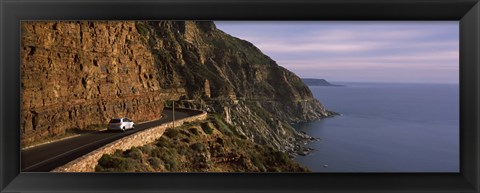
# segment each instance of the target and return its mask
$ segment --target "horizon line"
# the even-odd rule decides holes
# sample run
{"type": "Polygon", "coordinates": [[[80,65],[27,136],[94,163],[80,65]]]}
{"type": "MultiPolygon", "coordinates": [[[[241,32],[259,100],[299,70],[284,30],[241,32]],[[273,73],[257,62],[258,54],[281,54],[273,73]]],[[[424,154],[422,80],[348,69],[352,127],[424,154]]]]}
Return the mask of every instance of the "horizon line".
{"type": "Polygon", "coordinates": [[[393,83],[402,84],[460,84],[460,82],[394,82],[376,81],[364,81],[346,80],[328,80],[324,78],[317,78],[303,77],[299,77],[302,79],[318,79],[318,80],[322,79],[328,82],[333,83],[376,83],[383,84],[381,83],[388,84],[395,84],[393,83]]]}

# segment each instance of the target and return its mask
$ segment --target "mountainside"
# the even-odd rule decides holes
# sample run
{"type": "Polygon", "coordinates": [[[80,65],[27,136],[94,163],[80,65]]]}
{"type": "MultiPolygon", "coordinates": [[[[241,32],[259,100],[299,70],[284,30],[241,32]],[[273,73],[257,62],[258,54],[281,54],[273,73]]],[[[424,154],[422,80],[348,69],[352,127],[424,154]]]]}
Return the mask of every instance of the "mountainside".
{"type": "Polygon", "coordinates": [[[312,95],[310,91],[298,76],[282,67],[249,42],[231,36],[217,29],[213,22],[177,21],[133,22],[102,21],[104,22],[22,22],[22,140],[36,140],[45,136],[59,134],[70,128],[85,128],[90,125],[103,124],[112,116],[129,116],[136,121],[151,120],[160,117],[164,102],[170,106],[172,98],[180,106],[202,109],[218,114],[240,134],[246,138],[258,143],[270,145],[279,150],[295,150],[294,141],[310,138],[295,131],[289,124],[318,119],[332,115],[312,95]]]}

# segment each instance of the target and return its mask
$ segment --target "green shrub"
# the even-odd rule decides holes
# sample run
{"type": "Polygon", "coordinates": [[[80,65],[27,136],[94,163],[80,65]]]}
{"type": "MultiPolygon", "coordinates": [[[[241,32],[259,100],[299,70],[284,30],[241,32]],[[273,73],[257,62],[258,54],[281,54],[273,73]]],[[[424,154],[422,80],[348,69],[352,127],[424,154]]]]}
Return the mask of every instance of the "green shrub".
{"type": "Polygon", "coordinates": [[[203,123],[202,122],[201,127],[204,133],[208,134],[212,134],[213,132],[213,130],[208,122],[207,123],[203,123]]]}
{"type": "Polygon", "coordinates": [[[150,155],[152,157],[160,157],[162,154],[160,149],[158,148],[153,148],[150,155]]]}
{"type": "Polygon", "coordinates": [[[262,172],[266,172],[267,170],[263,163],[262,163],[261,159],[255,156],[253,156],[252,159],[252,163],[262,172]]]}
{"type": "Polygon", "coordinates": [[[172,150],[163,150],[161,155],[160,158],[165,164],[166,169],[172,171],[176,170],[179,164],[177,160],[178,159],[176,151],[172,150]]]}
{"type": "Polygon", "coordinates": [[[168,128],[166,132],[165,130],[165,135],[170,138],[173,138],[178,136],[179,135],[179,131],[176,129],[170,128],[169,130],[168,128]]]}
{"type": "Polygon", "coordinates": [[[181,147],[183,148],[178,148],[177,151],[178,154],[183,155],[187,155],[187,154],[189,150],[189,148],[185,148],[181,147]]]}
{"type": "Polygon", "coordinates": [[[140,148],[140,149],[143,153],[147,155],[151,155],[151,151],[152,151],[154,147],[153,147],[150,145],[146,145],[141,147],[140,148]]]}
{"type": "Polygon", "coordinates": [[[142,152],[139,148],[135,147],[133,147],[133,149],[132,147],[128,153],[128,157],[132,158],[136,160],[141,160],[143,156],[142,152]]]}
{"type": "Polygon", "coordinates": [[[189,132],[195,135],[198,135],[199,134],[197,129],[195,128],[189,128],[189,130],[188,128],[189,132]]]}
{"type": "Polygon", "coordinates": [[[178,166],[178,162],[174,159],[164,159],[166,169],[172,171],[173,171],[177,170],[178,166]]]}
{"type": "Polygon", "coordinates": [[[191,149],[196,151],[201,152],[205,150],[205,145],[201,143],[195,143],[191,145],[190,146],[191,149]]]}
{"type": "Polygon", "coordinates": [[[161,147],[169,147],[171,146],[171,142],[166,139],[162,137],[161,138],[157,140],[156,146],[161,147]]]}
{"type": "Polygon", "coordinates": [[[98,165],[95,168],[96,171],[117,172],[121,172],[136,171],[141,170],[142,167],[139,161],[132,159],[120,157],[112,156],[108,154],[104,154],[98,161],[98,165]]]}
{"type": "Polygon", "coordinates": [[[235,136],[239,137],[243,139],[247,139],[247,137],[237,131],[236,127],[230,124],[226,123],[226,122],[223,118],[223,117],[217,114],[214,114],[213,117],[214,122],[213,122],[216,126],[217,129],[228,136],[235,136]]]}
{"type": "Polygon", "coordinates": [[[201,169],[207,168],[209,165],[209,161],[205,158],[207,157],[201,156],[194,156],[192,160],[192,162],[194,166],[195,167],[201,169]]]}
{"type": "Polygon", "coordinates": [[[183,138],[181,141],[185,143],[190,143],[190,140],[187,138],[183,138]]]}
{"type": "Polygon", "coordinates": [[[151,157],[150,159],[149,157],[149,161],[148,159],[150,165],[152,166],[152,168],[157,169],[158,169],[164,164],[162,160],[156,157],[151,157]]]}
{"type": "Polygon", "coordinates": [[[219,115],[218,114],[214,114],[215,123],[219,131],[220,131],[224,134],[228,136],[233,136],[234,134],[230,128],[227,124],[223,122],[223,118],[219,115]]]}
{"type": "Polygon", "coordinates": [[[117,166],[121,164],[122,160],[117,157],[114,157],[108,154],[104,154],[99,160],[98,162],[100,166],[108,168],[117,166]]]}
{"type": "Polygon", "coordinates": [[[282,152],[278,151],[276,151],[273,153],[275,158],[279,161],[281,162],[279,163],[288,163],[289,159],[290,160],[287,153],[282,152]]]}
{"type": "Polygon", "coordinates": [[[192,136],[191,135],[188,131],[183,130],[179,130],[180,133],[188,137],[192,136]]]}
{"type": "Polygon", "coordinates": [[[116,152],[113,153],[113,157],[114,156],[122,157],[123,155],[123,151],[118,149],[114,151],[116,152]]]}

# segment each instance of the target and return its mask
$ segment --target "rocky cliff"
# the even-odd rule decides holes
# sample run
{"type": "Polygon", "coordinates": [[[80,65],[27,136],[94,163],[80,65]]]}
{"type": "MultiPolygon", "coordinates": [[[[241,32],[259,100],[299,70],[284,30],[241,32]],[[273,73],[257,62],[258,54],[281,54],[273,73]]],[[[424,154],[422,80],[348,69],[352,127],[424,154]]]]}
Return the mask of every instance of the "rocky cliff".
{"type": "Polygon", "coordinates": [[[160,117],[163,101],[175,99],[180,106],[204,109],[222,116],[238,133],[254,142],[270,145],[281,150],[294,150],[294,142],[308,137],[295,131],[289,124],[318,119],[332,115],[314,97],[298,76],[278,65],[251,43],[231,36],[216,28],[213,22],[205,21],[170,21],[140,22],[128,21],[126,22],[22,22],[22,131],[24,140],[34,140],[39,137],[63,132],[65,129],[103,123],[111,116],[123,115],[131,117],[135,120],[148,120],[160,117]]]}
{"type": "Polygon", "coordinates": [[[280,150],[291,150],[295,149],[294,142],[308,137],[296,132],[289,124],[318,119],[334,114],[326,110],[313,96],[311,92],[298,76],[277,64],[274,60],[265,55],[251,43],[231,36],[216,28],[213,22],[204,21],[200,22],[187,21],[165,22],[160,22],[136,22],[137,28],[145,41],[151,48],[161,69],[162,76],[161,84],[166,88],[174,88],[179,86],[186,89],[184,100],[179,102],[183,107],[201,108],[213,112],[221,114],[225,120],[235,128],[237,132],[254,141],[261,144],[268,144],[280,150]]]}
{"type": "Polygon", "coordinates": [[[63,134],[67,129],[84,129],[90,126],[106,124],[111,117],[127,116],[137,121],[149,120],[159,118],[163,109],[162,90],[160,86],[158,70],[154,62],[154,57],[137,32],[134,22],[22,22],[21,69],[21,122],[22,144],[26,144],[45,137],[63,134]]]}

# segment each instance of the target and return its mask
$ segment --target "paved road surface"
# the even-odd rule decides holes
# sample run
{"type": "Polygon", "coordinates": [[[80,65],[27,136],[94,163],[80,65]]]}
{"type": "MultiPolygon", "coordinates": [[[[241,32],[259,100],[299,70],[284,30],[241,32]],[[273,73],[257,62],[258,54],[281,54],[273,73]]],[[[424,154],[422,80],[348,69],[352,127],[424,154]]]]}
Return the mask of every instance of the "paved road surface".
{"type": "MultiPolygon", "coordinates": [[[[135,124],[135,129],[123,132],[121,131],[107,131],[107,130],[90,133],[67,139],[27,149],[21,151],[21,164],[22,172],[48,172],[73,160],[105,145],[116,140],[139,131],[172,121],[172,110],[166,108],[163,112],[166,116],[158,120],[140,124],[135,124]]],[[[175,120],[180,119],[195,115],[200,113],[175,110],[175,120]]]]}

